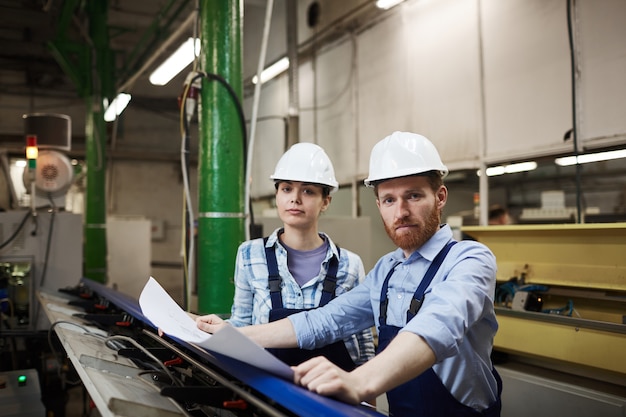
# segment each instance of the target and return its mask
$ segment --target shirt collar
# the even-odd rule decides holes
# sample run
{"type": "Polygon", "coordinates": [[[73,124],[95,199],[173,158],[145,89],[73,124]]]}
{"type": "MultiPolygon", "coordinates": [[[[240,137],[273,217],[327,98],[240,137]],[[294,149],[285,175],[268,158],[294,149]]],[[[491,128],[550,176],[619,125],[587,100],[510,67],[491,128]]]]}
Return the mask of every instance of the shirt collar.
{"type": "MultiPolygon", "coordinates": [[[[336,246],[330,237],[326,234],[322,232],[318,232],[320,236],[328,242],[332,253],[332,255],[327,255],[325,259],[329,259],[333,255],[339,259],[339,255],[336,246]]],[[[278,237],[285,229],[281,227],[282,228],[278,228],[269,236],[265,246],[267,247],[271,247],[278,243],[278,237]]]]}

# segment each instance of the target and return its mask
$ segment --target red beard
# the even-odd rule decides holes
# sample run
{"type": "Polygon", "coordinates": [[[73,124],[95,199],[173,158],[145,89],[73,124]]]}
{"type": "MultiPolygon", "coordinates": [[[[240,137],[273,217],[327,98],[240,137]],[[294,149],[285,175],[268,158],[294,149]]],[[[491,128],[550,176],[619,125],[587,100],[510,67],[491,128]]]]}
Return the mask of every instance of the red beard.
{"type": "Polygon", "coordinates": [[[387,233],[396,246],[406,251],[413,251],[419,248],[436,233],[440,225],[440,217],[439,210],[434,206],[429,215],[425,220],[424,224],[420,225],[416,222],[409,218],[406,218],[401,221],[396,222],[391,226],[385,223],[384,226],[387,233]],[[412,228],[410,233],[405,233],[397,234],[396,229],[399,226],[404,224],[411,225],[417,225],[418,227],[412,228]]]}

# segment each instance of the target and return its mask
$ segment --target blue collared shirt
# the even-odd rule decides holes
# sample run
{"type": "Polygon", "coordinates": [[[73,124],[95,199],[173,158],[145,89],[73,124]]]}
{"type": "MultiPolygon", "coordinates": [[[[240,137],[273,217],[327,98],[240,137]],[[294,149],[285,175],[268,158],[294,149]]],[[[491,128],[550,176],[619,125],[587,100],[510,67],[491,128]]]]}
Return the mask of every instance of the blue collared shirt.
{"type": "MultiPolygon", "coordinates": [[[[269,319],[269,313],[272,308],[268,283],[268,273],[263,239],[255,239],[241,243],[237,253],[234,278],[235,284],[235,294],[229,322],[236,327],[267,323],[269,319]]],[[[326,275],[329,260],[333,255],[337,256],[337,247],[326,234],[319,233],[329,243],[327,253],[317,276],[301,287],[297,283],[287,267],[287,252],[278,240],[278,232],[282,229],[277,229],[269,237],[267,243],[268,248],[274,245],[279,273],[282,279],[281,290],[283,306],[289,309],[307,309],[317,307],[321,299],[323,281],[326,275]]],[[[365,273],[361,257],[341,247],[337,275],[337,284],[335,294],[338,296],[351,290],[363,280],[365,273]]],[[[374,346],[371,328],[363,328],[353,334],[347,333],[340,338],[344,340],[347,349],[354,362],[359,365],[374,357],[374,346]]]]}
{"type": "Polygon", "coordinates": [[[478,410],[486,409],[497,397],[497,383],[491,372],[493,367],[490,358],[494,337],[498,328],[493,303],[496,280],[496,263],[494,255],[485,245],[474,241],[461,241],[452,247],[425,294],[424,301],[417,315],[407,324],[406,314],[415,291],[433,259],[452,238],[451,228],[444,224],[432,238],[406,259],[401,249],[391,252],[380,259],[361,285],[345,296],[332,301],[325,308],[288,317],[294,326],[300,348],[310,348],[339,339],[345,334],[379,324],[379,312],[382,283],[393,266],[399,262],[389,282],[387,324],[399,327],[422,337],[435,353],[437,362],[432,368],[457,401],[478,410]]]}

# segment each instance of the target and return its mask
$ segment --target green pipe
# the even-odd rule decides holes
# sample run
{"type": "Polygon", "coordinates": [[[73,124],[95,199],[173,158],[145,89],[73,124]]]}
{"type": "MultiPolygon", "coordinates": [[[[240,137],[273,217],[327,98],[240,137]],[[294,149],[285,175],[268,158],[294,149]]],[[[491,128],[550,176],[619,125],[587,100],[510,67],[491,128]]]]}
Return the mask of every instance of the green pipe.
{"type": "Polygon", "coordinates": [[[107,279],[106,206],[106,147],[107,137],[102,106],[102,98],[107,97],[110,102],[113,98],[114,92],[112,56],[108,41],[107,17],[108,1],[87,1],[87,10],[89,17],[90,38],[93,44],[92,54],[95,66],[93,76],[96,81],[92,83],[91,95],[86,100],[86,145],[87,167],[87,181],[85,219],[84,273],[86,277],[105,284],[107,279]]]}
{"type": "Polygon", "coordinates": [[[106,97],[111,100],[114,93],[113,86],[113,61],[108,39],[107,18],[108,2],[104,0],[81,3],[80,0],[69,0],[64,2],[55,39],[49,43],[49,47],[55,58],[76,85],[79,94],[85,101],[86,124],[85,128],[87,176],[84,241],[84,258],[83,275],[96,281],[105,283],[107,279],[106,208],[105,196],[106,152],[106,128],[103,115],[102,98],[106,97]],[[77,8],[84,6],[89,19],[89,40],[88,44],[69,41],[67,34],[73,16],[77,8]]]}
{"type": "MultiPolygon", "coordinates": [[[[244,239],[244,182],[243,131],[234,99],[223,85],[209,79],[203,79],[201,92],[198,169],[198,210],[197,291],[199,313],[213,313],[225,315],[230,313],[234,291],[233,279],[235,258],[238,246],[244,239]]],[[[200,65],[204,72],[219,75],[227,81],[241,101],[243,93],[242,70],[242,27],[243,11],[239,0],[200,0],[200,31],[202,43],[200,65]]]]}
{"type": "Polygon", "coordinates": [[[94,111],[93,100],[90,96],[85,100],[86,110],[86,125],[85,129],[86,141],[87,184],[85,209],[84,276],[98,282],[107,283],[107,266],[106,259],[107,255],[106,232],[105,173],[106,162],[105,153],[105,140],[104,120],[102,111],[94,111]]]}

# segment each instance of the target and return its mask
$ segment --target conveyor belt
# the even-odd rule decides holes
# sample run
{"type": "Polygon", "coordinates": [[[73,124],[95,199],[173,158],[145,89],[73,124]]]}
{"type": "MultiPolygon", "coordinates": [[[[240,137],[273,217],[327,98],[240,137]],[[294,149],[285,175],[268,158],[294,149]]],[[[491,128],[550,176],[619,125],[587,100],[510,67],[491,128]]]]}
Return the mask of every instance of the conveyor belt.
{"type": "Polygon", "coordinates": [[[84,384],[104,417],[126,415],[131,409],[134,415],[145,410],[157,416],[191,415],[254,416],[287,416],[383,416],[367,405],[354,406],[326,397],[320,396],[290,382],[251,365],[170,337],[159,337],[154,326],[142,313],[137,300],[91,280],[81,279],[82,287],[94,293],[94,303],[107,305],[107,311],[87,314],[76,306],[64,305],[63,299],[42,293],[40,300],[51,322],[74,321],[77,326],[53,325],[84,384]],[[116,352],[105,345],[104,340],[84,333],[78,326],[87,326],[86,318],[100,323],[91,330],[129,336],[164,362],[175,358],[167,368],[177,383],[173,383],[145,354],[122,340],[114,342],[121,348],[116,352]],[[126,314],[129,318],[123,323],[114,324],[102,318],[107,314],[126,314]]]}

